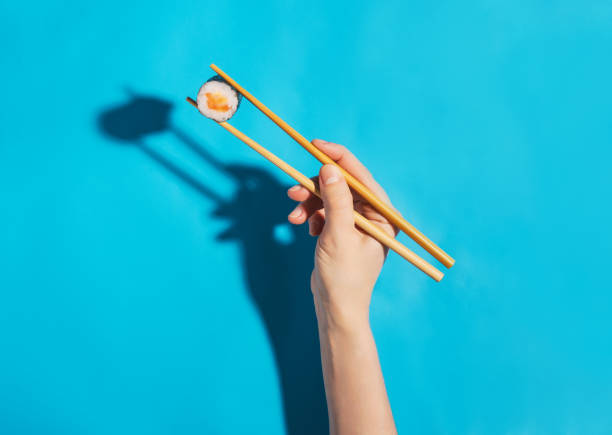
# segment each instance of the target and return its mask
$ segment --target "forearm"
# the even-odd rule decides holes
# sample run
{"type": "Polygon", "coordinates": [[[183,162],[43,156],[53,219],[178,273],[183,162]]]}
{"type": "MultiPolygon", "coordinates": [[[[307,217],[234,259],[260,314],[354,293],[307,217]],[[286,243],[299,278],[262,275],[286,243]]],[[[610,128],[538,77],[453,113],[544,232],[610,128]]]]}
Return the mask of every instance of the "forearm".
{"type": "Polygon", "coordinates": [[[396,434],[396,430],[379,361],[375,342],[366,316],[350,318],[344,317],[339,319],[314,296],[319,329],[322,362],[330,425],[330,433],[334,435],[355,434],[396,434]]]}

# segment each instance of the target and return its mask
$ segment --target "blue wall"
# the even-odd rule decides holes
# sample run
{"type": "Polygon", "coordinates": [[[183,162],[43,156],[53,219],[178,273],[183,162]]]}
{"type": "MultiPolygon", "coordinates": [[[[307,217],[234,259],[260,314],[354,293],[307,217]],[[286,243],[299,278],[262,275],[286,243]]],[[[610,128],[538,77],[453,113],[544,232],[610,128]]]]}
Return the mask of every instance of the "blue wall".
{"type": "MultiPolygon", "coordinates": [[[[0,123],[0,434],[182,434],[314,433],[326,424],[308,280],[313,245],[304,228],[291,229],[284,223],[291,206],[283,191],[291,181],[185,102],[212,73],[207,65],[217,63],[305,135],[345,143],[368,165],[406,217],[458,260],[439,285],[392,253],[375,291],[371,316],[392,405],[400,432],[461,434],[612,433],[612,298],[608,275],[611,239],[612,7],[608,1],[345,2],[121,1],[101,2],[2,2],[0,8],[2,100],[0,123]]],[[[315,160],[246,102],[232,122],[306,173],[316,173],[315,160]]],[[[401,240],[425,256],[405,235],[401,240]]]]}

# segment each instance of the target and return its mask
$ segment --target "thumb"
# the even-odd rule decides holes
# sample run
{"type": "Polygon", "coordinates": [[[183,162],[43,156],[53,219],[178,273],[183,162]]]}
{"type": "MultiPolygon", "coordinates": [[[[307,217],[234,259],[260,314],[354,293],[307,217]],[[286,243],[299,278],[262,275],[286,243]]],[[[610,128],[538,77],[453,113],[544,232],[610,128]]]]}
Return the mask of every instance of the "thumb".
{"type": "Polygon", "coordinates": [[[325,227],[334,233],[341,231],[345,231],[354,227],[353,206],[353,198],[345,179],[340,170],[335,166],[331,164],[326,164],[321,169],[319,175],[321,196],[325,211],[325,227]]]}

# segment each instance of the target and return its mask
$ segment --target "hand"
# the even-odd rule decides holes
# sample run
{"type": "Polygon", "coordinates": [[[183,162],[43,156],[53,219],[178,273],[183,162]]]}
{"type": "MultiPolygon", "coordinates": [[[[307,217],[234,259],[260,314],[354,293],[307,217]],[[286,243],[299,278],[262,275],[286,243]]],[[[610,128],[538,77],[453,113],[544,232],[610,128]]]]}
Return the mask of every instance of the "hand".
{"type": "MultiPolygon", "coordinates": [[[[290,198],[301,203],[289,214],[289,222],[298,225],[308,221],[310,235],[319,236],[315,253],[315,264],[311,279],[311,287],[319,320],[331,325],[345,327],[368,324],[369,306],[374,285],[379,275],[387,253],[387,248],[354,226],[353,210],[356,210],[370,220],[376,223],[393,237],[397,234],[397,229],[392,226],[387,219],[376,211],[355,192],[351,192],[341,172],[333,165],[324,165],[321,169],[318,178],[322,201],[300,185],[290,187],[288,194],[290,198]]],[[[384,191],[358,159],[343,146],[315,139],[312,144],[324,152],[339,165],[369,188],[382,200],[389,204],[389,199],[384,191]]]]}

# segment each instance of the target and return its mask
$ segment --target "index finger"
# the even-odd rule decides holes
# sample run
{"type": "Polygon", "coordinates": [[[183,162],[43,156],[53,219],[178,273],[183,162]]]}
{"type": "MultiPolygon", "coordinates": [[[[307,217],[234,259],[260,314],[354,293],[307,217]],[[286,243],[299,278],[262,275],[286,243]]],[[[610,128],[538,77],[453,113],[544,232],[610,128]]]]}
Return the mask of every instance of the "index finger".
{"type": "Polygon", "coordinates": [[[344,146],[318,139],[315,139],[311,142],[341,167],[362,183],[384,201],[390,204],[390,201],[385,191],[376,181],[368,169],[344,146]]]}

